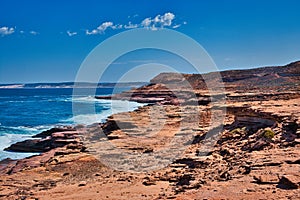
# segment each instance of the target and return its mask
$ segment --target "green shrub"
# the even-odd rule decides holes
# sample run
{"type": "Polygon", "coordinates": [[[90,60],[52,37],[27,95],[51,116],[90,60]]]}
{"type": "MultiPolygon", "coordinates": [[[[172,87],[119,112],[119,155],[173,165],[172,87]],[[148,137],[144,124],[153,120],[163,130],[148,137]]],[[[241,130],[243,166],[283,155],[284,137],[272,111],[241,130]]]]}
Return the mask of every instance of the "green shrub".
{"type": "Polygon", "coordinates": [[[275,132],[270,129],[265,129],[262,135],[263,135],[264,139],[265,138],[271,139],[274,138],[275,134],[275,132]]]}
{"type": "Polygon", "coordinates": [[[242,127],[244,128],[237,128],[230,131],[230,134],[234,135],[235,134],[239,134],[240,135],[244,133],[245,133],[246,129],[246,127],[242,127]]]}

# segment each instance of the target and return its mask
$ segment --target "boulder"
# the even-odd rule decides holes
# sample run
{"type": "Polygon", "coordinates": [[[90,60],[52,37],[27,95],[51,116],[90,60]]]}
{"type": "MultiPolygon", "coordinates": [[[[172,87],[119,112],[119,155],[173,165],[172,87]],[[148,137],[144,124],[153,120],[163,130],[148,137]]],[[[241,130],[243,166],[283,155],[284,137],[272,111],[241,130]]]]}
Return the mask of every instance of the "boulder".
{"type": "Polygon", "coordinates": [[[300,176],[292,175],[285,175],[281,177],[279,182],[278,187],[284,189],[296,189],[300,188],[300,176]]]}
{"type": "Polygon", "coordinates": [[[257,151],[261,150],[265,147],[269,145],[270,142],[263,138],[261,138],[251,146],[250,151],[257,151]]]}

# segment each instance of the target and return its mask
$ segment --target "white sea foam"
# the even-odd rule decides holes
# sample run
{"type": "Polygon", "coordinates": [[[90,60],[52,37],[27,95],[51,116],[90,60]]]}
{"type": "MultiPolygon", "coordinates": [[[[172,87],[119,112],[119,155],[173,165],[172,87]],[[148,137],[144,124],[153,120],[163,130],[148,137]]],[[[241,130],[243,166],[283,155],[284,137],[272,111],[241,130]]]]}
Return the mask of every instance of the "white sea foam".
{"type": "MultiPolygon", "coordinates": [[[[66,98],[65,101],[69,101],[79,103],[96,103],[107,104],[111,104],[112,100],[101,99],[97,99],[93,96],[86,96],[84,97],[80,96],[76,96],[78,97],[74,96],[76,97],[66,98]]],[[[115,101],[119,101],[121,100],[117,100],[115,101]]]]}
{"type": "MultiPolygon", "coordinates": [[[[81,97],[65,98],[55,99],[58,101],[72,101],[78,103],[87,103],[92,105],[90,106],[100,106],[104,109],[97,113],[83,114],[79,114],[70,118],[66,120],[61,121],[62,124],[82,124],[87,125],[99,122],[104,122],[107,117],[113,114],[123,112],[132,111],[140,106],[145,105],[140,103],[120,100],[108,100],[96,99],[91,96],[86,97],[81,97]]],[[[0,160],[7,158],[18,159],[24,158],[36,154],[34,153],[19,153],[3,151],[3,149],[9,146],[14,143],[28,139],[32,139],[31,136],[33,135],[49,129],[54,126],[44,125],[42,126],[29,127],[25,126],[7,127],[4,126],[0,127],[1,131],[0,136],[0,160]]]]}
{"type": "Polygon", "coordinates": [[[4,151],[4,149],[17,142],[22,141],[29,139],[32,139],[32,135],[39,133],[52,127],[50,126],[37,126],[33,127],[19,126],[13,127],[7,126],[3,126],[1,127],[2,131],[0,135],[0,160],[7,158],[15,159],[19,159],[27,157],[32,155],[36,155],[38,153],[20,153],[4,151]]]}
{"type": "Polygon", "coordinates": [[[36,155],[36,153],[20,153],[4,151],[4,149],[14,143],[28,139],[32,139],[31,136],[32,135],[27,135],[21,134],[23,135],[13,134],[6,134],[1,136],[0,137],[0,160],[2,160],[6,158],[17,159],[19,159],[27,157],[32,155],[36,155]]]}
{"type": "Polygon", "coordinates": [[[42,125],[33,127],[23,126],[15,126],[17,127],[9,126],[1,126],[2,132],[0,134],[5,135],[9,134],[16,135],[20,134],[25,135],[33,135],[45,130],[46,130],[52,127],[52,126],[45,125],[42,125]]]}
{"type": "Polygon", "coordinates": [[[113,114],[123,112],[132,111],[136,109],[140,106],[146,105],[140,103],[128,101],[118,100],[107,100],[97,99],[89,97],[84,97],[82,98],[77,98],[73,101],[80,102],[91,102],[98,103],[105,108],[107,108],[107,110],[103,110],[99,113],[82,114],[76,115],[71,118],[64,121],[65,122],[67,122],[77,124],[83,124],[87,125],[99,122],[104,122],[107,117],[113,114]]]}

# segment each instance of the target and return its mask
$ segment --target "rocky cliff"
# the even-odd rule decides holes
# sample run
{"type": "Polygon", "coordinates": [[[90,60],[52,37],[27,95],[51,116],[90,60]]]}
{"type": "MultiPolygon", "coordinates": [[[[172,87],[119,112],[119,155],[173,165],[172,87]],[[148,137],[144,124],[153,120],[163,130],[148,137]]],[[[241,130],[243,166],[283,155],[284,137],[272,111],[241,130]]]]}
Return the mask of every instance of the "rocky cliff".
{"type": "Polygon", "coordinates": [[[109,117],[105,123],[84,127],[80,126],[54,129],[41,133],[34,140],[17,143],[7,149],[13,151],[29,151],[33,148],[42,154],[17,161],[3,160],[0,169],[1,198],[6,199],[201,199],[300,199],[300,109],[299,71],[300,61],[281,67],[270,67],[247,70],[237,70],[220,72],[225,85],[224,98],[221,94],[208,92],[203,77],[208,81],[216,82],[214,73],[187,75],[164,73],[151,80],[151,84],[110,97],[97,97],[101,98],[114,98],[151,103],[132,112],[120,113],[109,117]],[[220,117],[223,111],[227,111],[220,127],[212,126],[213,117],[220,117]],[[106,141],[129,155],[124,160],[121,153],[111,146],[105,149],[106,141]],[[168,151],[177,149],[184,143],[186,147],[169,162],[177,151],[168,151]],[[146,159],[141,162],[131,162],[131,155],[146,159]],[[193,90],[182,87],[182,83],[187,80],[193,90]],[[151,171],[151,164],[160,168],[151,171]],[[225,100],[217,104],[215,99],[225,100]],[[139,173],[133,172],[140,169],[139,173]]]}

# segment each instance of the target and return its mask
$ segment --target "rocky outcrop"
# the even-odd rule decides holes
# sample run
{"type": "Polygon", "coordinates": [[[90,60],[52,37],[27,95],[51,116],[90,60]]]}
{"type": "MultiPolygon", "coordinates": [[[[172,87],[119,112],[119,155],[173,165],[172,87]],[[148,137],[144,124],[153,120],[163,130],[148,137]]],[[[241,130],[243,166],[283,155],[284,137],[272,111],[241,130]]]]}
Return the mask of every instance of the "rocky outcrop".
{"type": "Polygon", "coordinates": [[[106,98],[115,99],[128,100],[137,102],[142,103],[152,104],[156,103],[167,104],[172,104],[172,102],[176,97],[174,93],[168,88],[165,86],[161,84],[149,84],[149,85],[141,87],[140,88],[127,91],[123,92],[120,94],[116,94],[112,96],[97,96],[94,98],[99,99],[108,99],[106,98]]]}
{"type": "Polygon", "coordinates": [[[150,81],[151,83],[155,84],[157,83],[162,84],[179,83],[187,80],[194,89],[199,89],[206,90],[206,82],[216,83],[219,82],[217,73],[221,75],[223,83],[225,84],[225,87],[231,90],[246,92],[253,91],[261,91],[266,92],[266,89],[272,89],[279,90],[284,92],[287,88],[292,91],[296,91],[299,89],[300,73],[300,61],[297,61],[284,66],[268,67],[257,68],[253,69],[239,70],[231,70],[218,72],[213,72],[206,74],[188,74],[166,73],[162,73],[157,76],[150,81]]]}
{"type": "Polygon", "coordinates": [[[63,132],[71,131],[75,131],[77,130],[73,127],[67,126],[63,126],[65,127],[55,127],[48,130],[42,132],[31,137],[36,138],[45,138],[52,135],[52,133],[63,132]]]}
{"type": "Polygon", "coordinates": [[[76,129],[68,127],[70,128],[63,127],[65,128],[53,128],[49,130],[33,136],[33,138],[42,137],[39,139],[31,139],[15,143],[8,147],[4,149],[5,151],[20,152],[45,152],[59,147],[63,147],[67,145],[71,145],[75,146],[74,148],[82,149],[83,147],[82,143],[80,140],[79,136],[80,132],[78,131],[73,131],[76,129]]]}
{"type": "Polygon", "coordinates": [[[219,72],[214,72],[206,74],[189,74],[167,73],[162,73],[153,78],[150,82],[150,84],[118,94],[111,96],[96,96],[97,99],[120,99],[134,101],[142,103],[154,104],[156,103],[164,105],[207,105],[214,100],[214,94],[206,94],[208,85],[214,88],[210,88],[211,92],[216,90],[224,84],[224,88],[228,91],[222,96],[217,97],[217,99],[224,99],[226,94],[227,100],[239,102],[256,101],[283,100],[300,98],[300,87],[299,83],[300,79],[300,62],[295,62],[285,66],[277,67],[268,67],[246,70],[234,70],[219,72]]]}

